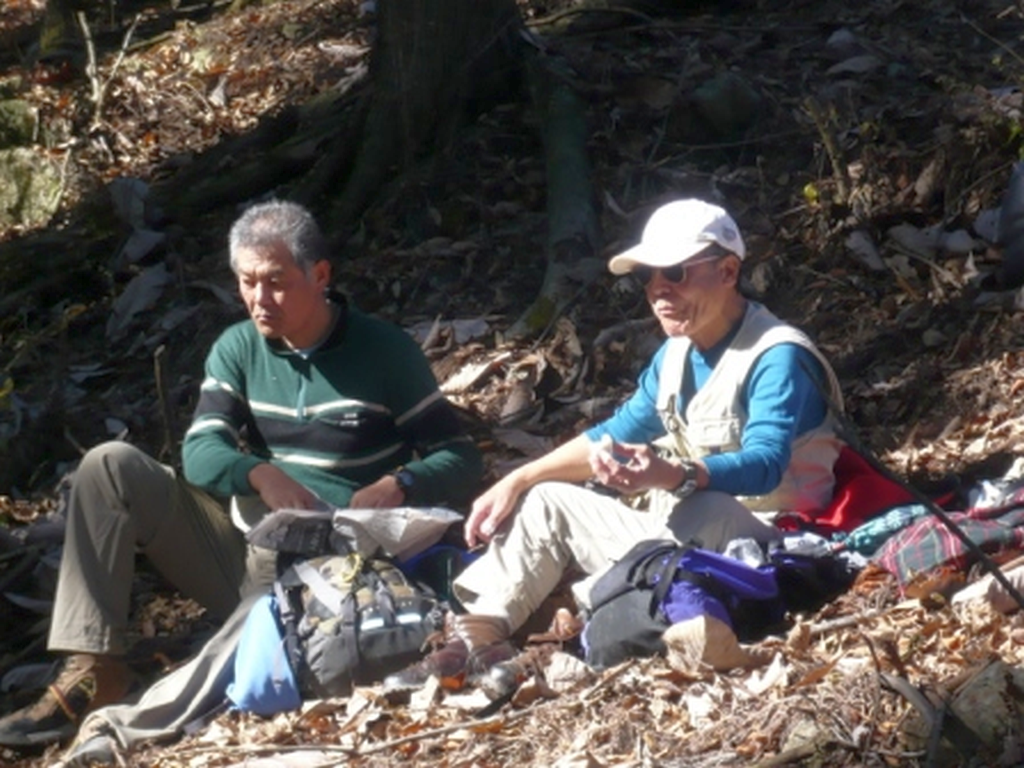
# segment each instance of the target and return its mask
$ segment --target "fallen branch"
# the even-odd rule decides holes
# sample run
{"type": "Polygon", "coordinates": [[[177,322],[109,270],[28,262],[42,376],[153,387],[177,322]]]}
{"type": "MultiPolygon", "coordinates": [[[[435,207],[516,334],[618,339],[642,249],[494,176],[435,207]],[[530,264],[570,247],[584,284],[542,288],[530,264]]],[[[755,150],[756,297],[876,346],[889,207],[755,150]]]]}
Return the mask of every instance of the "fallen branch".
{"type": "Polygon", "coordinates": [[[654,19],[650,16],[634,9],[620,6],[609,6],[607,7],[585,7],[567,8],[546,16],[527,21],[525,25],[529,27],[550,26],[556,24],[566,18],[586,14],[613,13],[633,17],[649,24],[654,23],[654,19]]]}
{"type": "Polygon", "coordinates": [[[353,756],[361,756],[384,751],[412,742],[444,735],[461,730],[485,730],[492,725],[509,723],[533,714],[551,701],[546,701],[534,706],[503,715],[499,714],[484,719],[471,721],[464,721],[414,734],[363,748],[357,749],[353,752],[353,756]]]}
{"type": "Polygon", "coordinates": [[[849,181],[845,164],[832,128],[831,121],[819,103],[812,97],[808,97],[804,103],[805,109],[814,123],[822,140],[832,168],[837,190],[838,202],[845,204],[849,198],[849,181]]]}
{"type": "Polygon", "coordinates": [[[90,126],[91,129],[97,127],[101,121],[102,106],[109,85],[123,61],[126,54],[129,50],[129,43],[141,19],[141,14],[136,14],[123,39],[121,47],[106,79],[101,82],[99,74],[95,46],[85,12],[77,11],[75,15],[85,42],[87,57],[86,74],[89,79],[92,91],[90,98],[93,104],[93,115],[90,126]]]}
{"type": "Polygon", "coordinates": [[[925,693],[902,677],[886,673],[879,673],[880,680],[886,688],[904,697],[922,717],[928,730],[927,765],[936,765],[938,750],[944,736],[964,759],[968,759],[977,754],[983,743],[978,735],[953,712],[945,701],[935,705],[925,693]]]}
{"type": "Polygon", "coordinates": [[[962,11],[960,17],[961,21],[970,27],[976,33],[985,38],[1016,60],[1020,64],[1024,64],[1024,58],[1014,50],[1012,46],[998,39],[991,35],[966,16],[962,11]]]}
{"type": "Polygon", "coordinates": [[[163,461],[170,459],[172,463],[177,463],[173,460],[175,455],[174,446],[172,409],[170,404],[168,378],[166,360],[166,345],[162,344],[153,352],[154,375],[157,392],[159,409],[163,430],[163,443],[159,452],[159,459],[163,461]]]}
{"type": "Polygon", "coordinates": [[[808,628],[809,639],[813,639],[825,634],[841,629],[857,626],[866,620],[880,615],[883,612],[879,610],[874,610],[864,613],[840,618],[812,625],[808,628]]]}
{"type": "Polygon", "coordinates": [[[605,673],[601,679],[579,695],[579,703],[585,704],[596,696],[599,692],[624,673],[631,666],[628,662],[622,664],[605,673]]]}
{"type": "MultiPolygon", "coordinates": [[[[85,72],[90,82],[92,92],[90,98],[94,105],[94,111],[101,99],[101,86],[99,81],[95,47],[85,11],[76,11],[75,16],[84,39],[87,57],[85,72]]],[[[96,118],[94,113],[94,123],[96,118]]]]}
{"type": "MultiPolygon", "coordinates": [[[[221,745],[217,746],[177,749],[175,755],[189,757],[210,754],[222,755],[227,754],[256,755],[279,752],[295,754],[320,752],[345,754],[354,758],[385,751],[410,743],[445,735],[462,730],[487,730],[491,726],[513,722],[535,713],[539,709],[557,700],[549,700],[532,707],[505,714],[500,714],[478,720],[463,721],[363,747],[354,747],[330,744],[325,744],[313,746],[305,744],[251,744],[228,747],[221,745]]],[[[326,765],[337,765],[333,761],[326,765]]]]}

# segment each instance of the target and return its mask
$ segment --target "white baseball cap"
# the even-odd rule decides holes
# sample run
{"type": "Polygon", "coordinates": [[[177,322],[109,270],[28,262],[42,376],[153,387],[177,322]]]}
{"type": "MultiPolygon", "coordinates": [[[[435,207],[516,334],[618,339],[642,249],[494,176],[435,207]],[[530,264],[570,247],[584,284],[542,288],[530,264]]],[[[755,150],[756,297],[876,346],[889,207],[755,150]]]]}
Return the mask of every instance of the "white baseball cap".
{"type": "Polygon", "coordinates": [[[695,198],[668,202],[653,213],[645,226],[640,244],[610,259],[609,270],[616,275],[626,274],[639,265],[661,268],[682,263],[692,258],[714,243],[743,259],[745,255],[745,247],[737,225],[731,216],[720,207],[695,198]]]}

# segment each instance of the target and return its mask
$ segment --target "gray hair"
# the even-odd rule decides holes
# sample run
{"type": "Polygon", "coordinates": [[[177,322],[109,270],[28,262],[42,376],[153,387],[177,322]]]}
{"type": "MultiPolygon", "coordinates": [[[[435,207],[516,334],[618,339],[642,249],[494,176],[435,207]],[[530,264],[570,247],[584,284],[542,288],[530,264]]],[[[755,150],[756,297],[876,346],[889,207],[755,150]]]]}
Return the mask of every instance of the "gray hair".
{"type": "Polygon", "coordinates": [[[276,243],[284,244],[295,260],[296,264],[308,274],[313,265],[322,260],[330,260],[330,251],[327,241],[312,215],[307,209],[293,202],[273,200],[268,202],[256,204],[246,209],[231,227],[229,238],[230,266],[237,274],[237,254],[240,249],[260,249],[276,243]]]}

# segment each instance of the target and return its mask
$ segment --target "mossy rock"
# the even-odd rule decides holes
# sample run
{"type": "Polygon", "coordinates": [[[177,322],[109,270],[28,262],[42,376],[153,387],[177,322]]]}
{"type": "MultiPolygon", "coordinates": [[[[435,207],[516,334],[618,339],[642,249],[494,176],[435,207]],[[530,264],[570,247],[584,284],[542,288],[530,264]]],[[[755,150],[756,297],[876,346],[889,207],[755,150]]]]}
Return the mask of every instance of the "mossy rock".
{"type": "Polygon", "coordinates": [[[59,202],[62,182],[59,170],[55,165],[44,157],[26,148],[0,149],[0,229],[15,225],[44,225],[55,212],[59,202]]]}
{"type": "Polygon", "coordinates": [[[38,111],[26,101],[14,99],[0,101],[0,149],[31,145],[35,141],[38,130],[38,111]]]}

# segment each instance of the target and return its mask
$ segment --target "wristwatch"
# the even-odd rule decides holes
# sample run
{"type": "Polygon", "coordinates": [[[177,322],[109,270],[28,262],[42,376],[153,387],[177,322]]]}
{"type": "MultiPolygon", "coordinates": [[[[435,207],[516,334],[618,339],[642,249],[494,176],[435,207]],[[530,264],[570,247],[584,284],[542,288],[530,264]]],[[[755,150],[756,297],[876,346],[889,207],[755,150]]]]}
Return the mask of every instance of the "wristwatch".
{"type": "Polygon", "coordinates": [[[683,460],[680,465],[683,470],[683,475],[679,484],[670,490],[671,493],[680,498],[690,495],[697,487],[698,472],[697,465],[693,462],[687,460],[683,460]]]}
{"type": "Polygon", "coordinates": [[[417,478],[412,472],[403,466],[395,470],[392,475],[395,479],[399,489],[403,492],[405,500],[408,501],[415,486],[417,478]]]}

